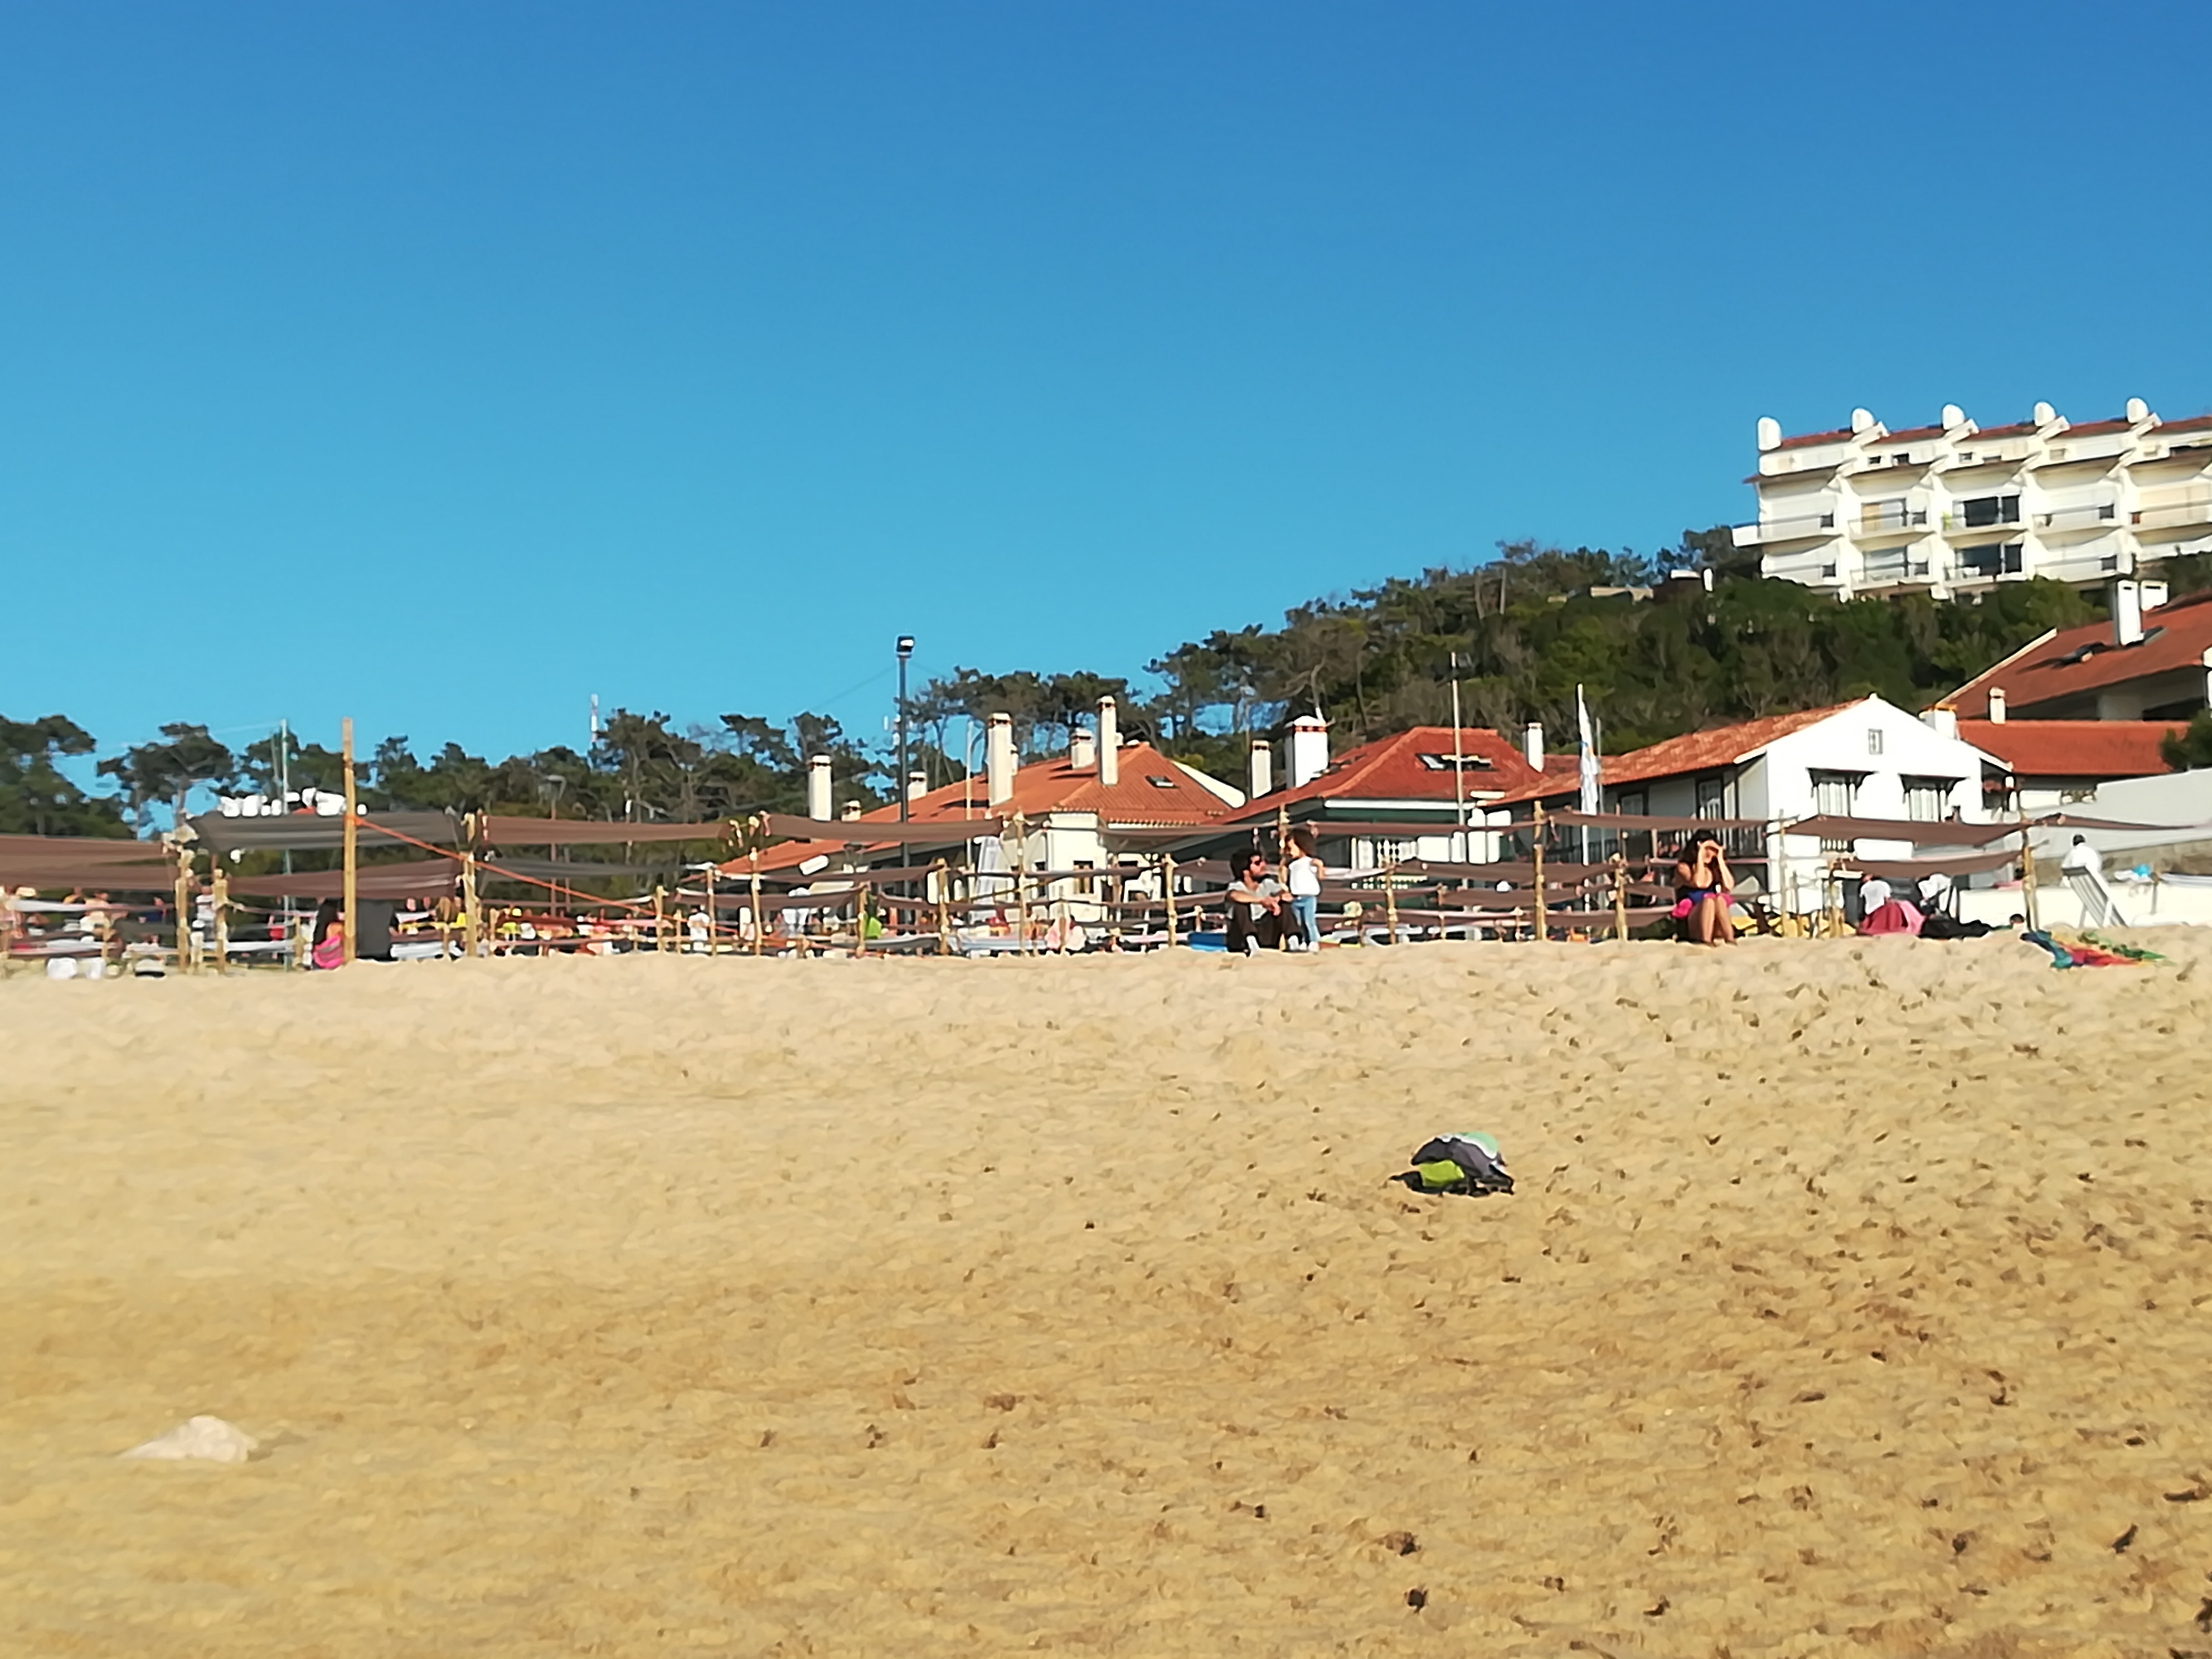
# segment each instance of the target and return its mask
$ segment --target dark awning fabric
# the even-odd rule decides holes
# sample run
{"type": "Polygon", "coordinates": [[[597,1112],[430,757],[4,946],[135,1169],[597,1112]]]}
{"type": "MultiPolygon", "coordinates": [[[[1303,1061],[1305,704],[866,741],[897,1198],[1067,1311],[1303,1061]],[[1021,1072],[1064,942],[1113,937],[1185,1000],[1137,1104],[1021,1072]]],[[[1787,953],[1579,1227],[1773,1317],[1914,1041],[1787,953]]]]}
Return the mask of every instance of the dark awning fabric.
{"type": "Polygon", "coordinates": [[[80,862],[59,860],[46,863],[8,861],[0,864],[0,885],[44,890],[80,888],[112,891],[165,891],[174,885],[175,867],[169,864],[108,861],[80,862]]]}
{"type": "Polygon", "coordinates": [[[10,834],[0,836],[0,867],[19,858],[38,862],[64,859],[77,862],[103,861],[137,862],[160,860],[165,857],[165,849],[160,842],[117,837],[47,836],[10,834]]]}
{"type": "Polygon", "coordinates": [[[2061,812],[2045,816],[2033,821],[2036,827],[2071,829],[2083,830],[2143,831],[2154,832],[2201,830],[2212,836],[2212,824],[2158,824],[2117,821],[2076,814],[2061,812]]]}
{"type": "Polygon", "coordinates": [[[2008,850],[1946,858],[1920,858],[1903,860],[1843,860],[1844,867],[1866,876],[1878,876],[1887,879],[1906,879],[1936,874],[1960,877],[2006,867],[2015,863],[2020,854],[2008,850]]]}
{"type": "Polygon", "coordinates": [[[604,862],[556,860],[498,854],[478,861],[477,869],[479,880],[510,876],[556,882],[624,877],[650,879],[669,875],[681,867],[673,859],[657,865],[634,865],[604,862]]]}
{"type": "MultiPolygon", "coordinates": [[[[342,848],[344,837],[343,815],[292,813],[276,816],[234,817],[209,813],[189,820],[203,847],[224,855],[234,850],[326,850],[342,848]]],[[[447,812],[394,811],[361,815],[356,820],[357,846],[384,848],[409,844],[398,836],[436,846],[456,846],[460,839],[459,820],[447,812]]]]}
{"type": "Polygon", "coordinates": [[[998,836],[1003,823],[999,817],[906,822],[893,820],[822,820],[776,813],[765,813],[756,819],[769,835],[800,841],[817,841],[845,845],[889,843],[952,845],[971,839],[998,836]]]}
{"type": "Polygon", "coordinates": [[[160,843],[133,839],[0,835],[0,884],[48,889],[85,886],[131,891],[164,890],[173,884],[174,867],[160,843]]]}
{"type": "MultiPolygon", "coordinates": [[[[1617,814],[1586,814],[1572,811],[1547,812],[1544,822],[1548,825],[1639,831],[1655,830],[1690,831],[1699,830],[1763,830],[1768,827],[1766,821],[1755,819],[1617,814]]],[[[1511,827],[1523,829],[1530,827],[1526,820],[1511,827]]],[[[1489,826],[1497,830],[1506,826],[1489,826]]]]}
{"type": "MultiPolygon", "coordinates": [[[[402,862],[361,866],[357,872],[357,896],[362,898],[448,897],[455,893],[459,866],[456,860],[442,857],[402,862]]],[[[333,870],[283,875],[236,878],[228,882],[228,891],[240,896],[305,898],[334,898],[343,896],[343,872],[333,870]]]]}
{"type": "Polygon", "coordinates": [[[1790,836],[1818,837],[1831,840],[1877,840],[1908,842],[1917,846],[1978,847],[2021,833],[2019,824],[1978,824],[1946,821],[1941,822],[1880,820],[1835,816],[1820,816],[1790,823],[1783,832],[1790,836]]]}
{"type": "Polygon", "coordinates": [[[729,820],[678,823],[633,823],[489,814],[480,820],[480,832],[485,842],[493,847],[535,847],[659,843],[685,842],[717,842],[730,839],[733,829],[729,820]]]}

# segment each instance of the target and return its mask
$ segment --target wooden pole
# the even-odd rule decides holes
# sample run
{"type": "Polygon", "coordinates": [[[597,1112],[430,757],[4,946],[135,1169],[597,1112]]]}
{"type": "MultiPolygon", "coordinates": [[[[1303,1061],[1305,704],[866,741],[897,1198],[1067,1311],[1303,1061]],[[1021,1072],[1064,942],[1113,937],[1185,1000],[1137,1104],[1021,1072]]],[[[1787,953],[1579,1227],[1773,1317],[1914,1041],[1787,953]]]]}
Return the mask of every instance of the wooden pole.
{"type": "Polygon", "coordinates": [[[2030,839],[2030,825],[2023,805],[2020,805],[2016,794],[2015,801],[2021,848],[2022,893],[2027,927],[2033,931],[2041,931],[2036,893],[2035,862],[2030,839]]]}
{"type": "Polygon", "coordinates": [[[1395,876],[1396,860],[1393,859],[1386,861],[1384,867],[1386,917],[1389,941],[1394,946],[1400,943],[1400,930],[1396,896],[1395,876]]]}
{"type": "Polygon", "coordinates": [[[855,914],[855,941],[854,951],[855,957],[865,956],[866,952],[869,884],[862,882],[856,887],[855,914]]]}
{"type": "Polygon", "coordinates": [[[1629,937],[1627,916],[1627,878],[1626,860],[1617,850],[1612,860],[1613,869],[1613,903],[1616,940],[1626,943],[1629,937]]]}
{"type": "Polygon", "coordinates": [[[763,953],[764,919],[761,906],[761,894],[758,851],[757,848],[750,852],[750,896],[751,908],[752,954],[757,957],[763,953]]]}
{"type": "Polygon", "coordinates": [[[477,882],[477,848],[478,818],[473,812],[464,818],[465,848],[461,873],[465,953],[470,960],[478,957],[483,930],[477,882]]]}
{"type": "Polygon", "coordinates": [[[665,886],[656,882],[653,895],[653,908],[656,953],[665,953],[668,948],[665,925],[665,886]]]}
{"type": "Polygon", "coordinates": [[[226,872],[220,860],[212,858],[212,906],[211,927],[216,971],[220,974],[227,971],[228,952],[228,912],[229,904],[226,872]]]}
{"type": "Polygon", "coordinates": [[[342,755],[344,818],[343,830],[342,918],[343,962],[349,966],[356,960],[358,939],[357,915],[358,883],[357,803],[353,720],[349,716],[342,720],[342,755]]]}
{"type": "Polygon", "coordinates": [[[176,847],[177,867],[174,892],[176,933],[175,948],[179,974],[192,971],[191,934],[191,853],[179,842],[176,847]]]}
{"type": "Polygon", "coordinates": [[[936,901],[937,925],[940,957],[948,957],[952,954],[949,901],[950,876],[949,868],[945,860],[940,857],[933,863],[931,878],[936,901]]]}
{"type": "Polygon", "coordinates": [[[716,925],[716,879],[718,870],[714,862],[709,860],[705,874],[708,925],[708,954],[712,957],[719,954],[716,925]]]}
{"type": "Polygon", "coordinates": [[[1164,891],[1165,898],[1167,937],[1170,948],[1178,945],[1178,921],[1175,891],[1176,862],[1173,854],[1164,854],[1164,891]]]}
{"type": "Polygon", "coordinates": [[[1544,810],[1539,800],[1534,806],[1534,833],[1532,838],[1533,880],[1534,895],[1534,906],[1536,937],[1540,941],[1548,939],[1548,921],[1544,865],[1544,810]]]}
{"type": "Polygon", "coordinates": [[[1020,953],[1026,955],[1030,951],[1028,889],[1028,865],[1025,823],[1022,814],[1018,811],[1009,822],[1015,832],[1017,843],[1016,896],[1020,953]]]}

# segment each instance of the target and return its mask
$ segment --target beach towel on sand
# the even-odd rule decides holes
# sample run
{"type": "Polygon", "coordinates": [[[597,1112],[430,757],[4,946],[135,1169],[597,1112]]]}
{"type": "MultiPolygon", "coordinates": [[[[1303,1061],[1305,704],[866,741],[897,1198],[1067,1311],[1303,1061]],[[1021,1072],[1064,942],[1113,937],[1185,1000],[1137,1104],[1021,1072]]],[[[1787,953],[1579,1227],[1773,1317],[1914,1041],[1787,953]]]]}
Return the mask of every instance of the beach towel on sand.
{"type": "Polygon", "coordinates": [[[1496,1139],[1483,1133],[1443,1134],[1426,1141],[1412,1157],[1413,1168],[1393,1178],[1412,1188],[1425,1192],[1479,1195],[1490,1193],[1511,1193],[1515,1182],[1504,1167],[1496,1139]]]}

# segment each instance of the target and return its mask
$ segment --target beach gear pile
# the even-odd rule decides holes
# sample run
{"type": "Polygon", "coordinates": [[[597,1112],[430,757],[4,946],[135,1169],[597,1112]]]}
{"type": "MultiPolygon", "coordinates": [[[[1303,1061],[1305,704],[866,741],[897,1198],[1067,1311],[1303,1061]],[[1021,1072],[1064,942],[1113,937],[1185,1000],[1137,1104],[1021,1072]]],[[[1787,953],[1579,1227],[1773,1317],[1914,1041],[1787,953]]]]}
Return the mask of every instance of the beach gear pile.
{"type": "Polygon", "coordinates": [[[2027,930],[2020,937],[2050,953],[2055,968],[2127,966],[2167,960],[2158,953],[2122,943],[2105,939],[2094,933],[2084,933],[2080,944],[2060,940],[2041,930],[2027,930]]]}
{"type": "Polygon", "coordinates": [[[1480,1196],[1493,1193],[1510,1194],[1515,1187],[1494,1137],[1479,1132],[1445,1133],[1425,1141],[1413,1156],[1411,1168],[1393,1178],[1411,1189],[1425,1193],[1480,1196]]]}

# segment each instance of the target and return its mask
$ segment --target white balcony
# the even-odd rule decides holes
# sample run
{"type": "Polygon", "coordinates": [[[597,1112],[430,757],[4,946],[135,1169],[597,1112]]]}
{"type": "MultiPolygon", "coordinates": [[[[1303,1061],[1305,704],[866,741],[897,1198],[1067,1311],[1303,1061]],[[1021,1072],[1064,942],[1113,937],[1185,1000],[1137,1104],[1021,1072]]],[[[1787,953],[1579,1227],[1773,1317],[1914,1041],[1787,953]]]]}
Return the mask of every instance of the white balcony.
{"type": "Polygon", "coordinates": [[[1771,546],[1795,541],[1815,542],[1832,538],[1837,532],[1837,514],[1832,510],[1761,520],[1756,524],[1735,527],[1732,532],[1735,546],[1771,546]]]}
{"type": "Polygon", "coordinates": [[[1899,537],[1913,537],[1925,531],[1929,522],[1929,511],[1924,507],[1910,507],[1901,501],[1863,504],[1857,516],[1849,522],[1849,532],[1854,540],[1863,543],[1899,537]]]}
{"type": "Polygon", "coordinates": [[[2117,524],[2118,518],[2118,502],[2107,502],[2063,506],[2033,514],[2033,526],[2039,530],[2076,531],[2117,524]]]}

